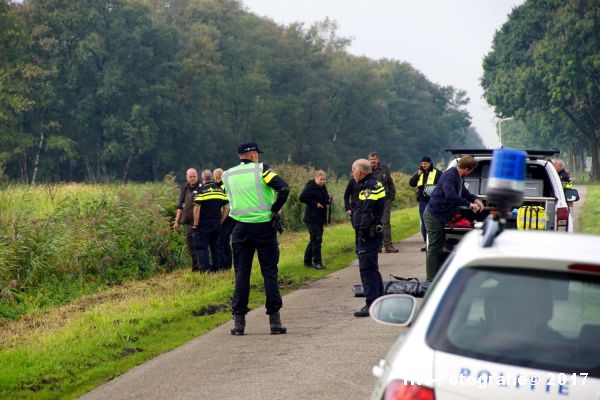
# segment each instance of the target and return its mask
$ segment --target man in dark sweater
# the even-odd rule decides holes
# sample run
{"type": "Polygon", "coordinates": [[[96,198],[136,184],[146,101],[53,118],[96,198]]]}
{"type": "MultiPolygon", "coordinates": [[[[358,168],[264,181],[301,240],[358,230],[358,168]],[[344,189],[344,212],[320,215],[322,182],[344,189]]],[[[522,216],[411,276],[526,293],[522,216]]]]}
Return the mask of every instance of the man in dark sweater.
{"type": "Polygon", "coordinates": [[[313,267],[317,269],[324,269],[325,267],[322,262],[321,247],[324,231],[323,227],[327,219],[327,206],[332,202],[325,185],[326,181],[326,175],[324,171],[318,170],[315,174],[315,178],[308,181],[303,191],[299,197],[300,201],[306,204],[304,220],[309,232],[310,240],[307,246],[304,257],[304,265],[308,267],[313,267]]]}
{"type": "Polygon", "coordinates": [[[455,214],[459,206],[469,206],[475,213],[483,210],[484,206],[480,199],[468,191],[464,185],[463,177],[472,172],[478,165],[477,161],[471,156],[463,156],[458,161],[456,166],[445,171],[440,178],[432,194],[423,216],[427,232],[427,247],[426,264],[427,280],[433,280],[440,267],[440,261],[445,239],[445,227],[455,214]]]}
{"type": "Polygon", "coordinates": [[[197,260],[194,249],[193,242],[193,207],[194,209],[193,201],[198,192],[199,186],[198,176],[197,171],[193,168],[189,168],[186,173],[186,178],[187,182],[181,189],[177,205],[177,211],[173,227],[175,232],[179,232],[181,223],[183,225],[186,238],[187,248],[192,260],[192,270],[197,270],[197,260]]]}
{"type": "Polygon", "coordinates": [[[382,218],[383,228],[383,247],[386,253],[396,253],[400,251],[393,246],[391,231],[391,203],[395,200],[396,191],[395,186],[389,166],[381,164],[378,153],[372,152],[368,155],[372,170],[372,174],[384,187],[386,194],[384,204],[384,209],[382,218]]]}

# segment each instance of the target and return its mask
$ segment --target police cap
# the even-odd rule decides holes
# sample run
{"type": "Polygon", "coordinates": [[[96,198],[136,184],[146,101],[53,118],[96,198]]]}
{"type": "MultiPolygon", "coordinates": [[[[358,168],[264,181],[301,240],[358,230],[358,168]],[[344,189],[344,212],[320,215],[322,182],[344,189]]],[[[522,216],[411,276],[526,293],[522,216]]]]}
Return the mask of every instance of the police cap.
{"type": "Polygon", "coordinates": [[[238,154],[240,154],[251,151],[257,151],[258,153],[262,153],[259,149],[257,144],[254,142],[246,142],[239,145],[238,146],[238,154]]]}

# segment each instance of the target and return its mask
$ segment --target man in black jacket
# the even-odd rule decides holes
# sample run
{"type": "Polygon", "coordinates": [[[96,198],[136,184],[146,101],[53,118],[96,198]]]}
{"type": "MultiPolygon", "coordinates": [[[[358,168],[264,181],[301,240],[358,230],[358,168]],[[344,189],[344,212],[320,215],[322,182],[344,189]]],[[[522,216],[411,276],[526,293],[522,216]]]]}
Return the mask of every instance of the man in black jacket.
{"type": "Polygon", "coordinates": [[[326,175],[324,171],[319,170],[315,172],[315,178],[308,181],[304,189],[299,198],[300,201],[306,204],[304,220],[309,232],[310,240],[306,248],[304,258],[304,265],[308,267],[313,267],[317,269],[324,269],[325,267],[322,262],[321,247],[324,231],[323,227],[327,219],[327,205],[331,204],[332,199],[329,195],[325,185],[326,181],[326,175]]]}
{"type": "Polygon", "coordinates": [[[393,245],[391,231],[391,203],[395,200],[396,191],[390,168],[386,165],[381,164],[378,153],[372,152],[368,155],[371,166],[373,177],[381,183],[386,193],[382,218],[383,228],[383,247],[386,253],[396,253],[399,251],[393,245]]]}
{"type": "Polygon", "coordinates": [[[358,199],[360,191],[360,187],[354,178],[350,178],[347,184],[344,194],[344,202],[345,210],[347,215],[351,216],[353,208],[354,210],[358,204],[358,199]]]}
{"type": "Polygon", "coordinates": [[[458,161],[455,167],[450,168],[443,173],[424,212],[423,216],[427,232],[427,243],[426,266],[427,280],[432,280],[440,268],[440,258],[444,246],[445,236],[445,227],[455,214],[459,206],[468,206],[475,212],[483,211],[484,205],[476,195],[470,193],[464,185],[463,177],[469,174],[478,166],[478,162],[471,156],[463,156],[458,161]]]}
{"type": "Polygon", "coordinates": [[[188,251],[192,260],[192,270],[195,271],[198,267],[198,262],[195,254],[193,240],[193,201],[198,192],[199,186],[197,171],[193,168],[189,168],[186,173],[186,178],[187,182],[181,189],[177,205],[177,211],[173,227],[175,232],[179,232],[180,228],[180,224],[183,224],[188,251]]]}
{"type": "MultiPolygon", "coordinates": [[[[421,161],[419,168],[414,175],[410,178],[409,183],[410,187],[416,187],[417,191],[417,199],[419,203],[419,210],[422,236],[424,241],[426,241],[427,235],[425,225],[423,219],[423,214],[432,193],[442,174],[442,172],[433,167],[432,159],[428,156],[424,156],[421,161]]],[[[420,251],[426,251],[425,246],[420,251]]]]}

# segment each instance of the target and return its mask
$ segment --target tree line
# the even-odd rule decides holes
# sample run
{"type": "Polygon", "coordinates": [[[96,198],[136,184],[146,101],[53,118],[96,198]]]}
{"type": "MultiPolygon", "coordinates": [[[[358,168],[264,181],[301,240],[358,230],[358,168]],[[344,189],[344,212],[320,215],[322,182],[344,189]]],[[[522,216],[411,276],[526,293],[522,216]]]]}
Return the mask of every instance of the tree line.
{"type": "Polygon", "coordinates": [[[158,180],[171,170],[181,176],[188,165],[229,166],[236,161],[236,145],[241,141],[258,141],[271,163],[289,162],[347,173],[353,159],[375,149],[396,170],[411,171],[424,153],[441,160],[447,147],[482,145],[465,108],[468,102],[465,91],[433,83],[408,63],[389,59],[375,60],[348,54],[349,39],[337,35],[335,22],[326,20],[308,27],[300,23],[283,26],[248,12],[239,0],[26,0],[22,3],[0,0],[0,174],[6,179],[24,182],[65,181],[158,180]]]}
{"type": "Polygon", "coordinates": [[[592,179],[600,179],[600,119],[598,112],[600,105],[600,0],[529,0],[511,12],[508,20],[495,35],[492,51],[484,58],[484,74],[482,81],[487,101],[494,106],[501,117],[513,117],[515,121],[503,123],[503,135],[507,132],[507,144],[524,148],[559,148],[571,162],[571,167],[581,172],[585,156],[592,157],[592,179]]]}

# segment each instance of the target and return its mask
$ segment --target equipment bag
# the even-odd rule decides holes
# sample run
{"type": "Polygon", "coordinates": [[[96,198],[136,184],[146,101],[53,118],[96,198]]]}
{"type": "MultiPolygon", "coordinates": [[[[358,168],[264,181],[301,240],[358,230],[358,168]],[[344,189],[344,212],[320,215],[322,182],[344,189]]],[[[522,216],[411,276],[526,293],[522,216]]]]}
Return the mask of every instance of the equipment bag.
{"type": "MultiPolygon", "coordinates": [[[[352,290],[354,294],[355,297],[364,297],[366,296],[362,284],[357,284],[352,286],[352,290]]],[[[391,281],[384,280],[383,282],[384,288],[387,287],[387,286],[391,281]]]]}
{"type": "MultiPolygon", "coordinates": [[[[405,278],[394,276],[392,275],[393,280],[387,280],[383,281],[384,287],[384,294],[407,294],[416,297],[423,297],[429,288],[430,282],[428,281],[422,282],[417,278],[405,278]]],[[[364,289],[362,285],[359,284],[353,285],[352,289],[355,297],[365,297],[364,289]]]]}
{"type": "Polygon", "coordinates": [[[430,284],[429,281],[422,282],[417,278],[405,278],[392,275],[394,279],[384,286],[384,294],[407,294],[416,297],[423,297],[425,294],[430,284]]]}
{"type": "Polygon", "coordinates": [[[517,230],[544,230],[546,223],[546,215],[544,207],[540,206],[522,206],[518,209],[517,216],[517,230]]]}

